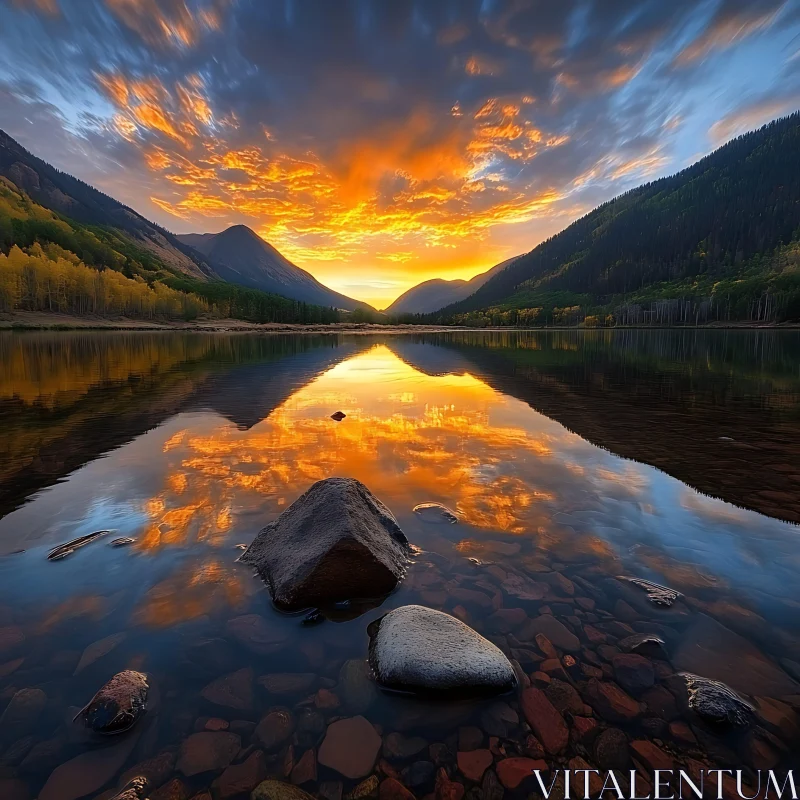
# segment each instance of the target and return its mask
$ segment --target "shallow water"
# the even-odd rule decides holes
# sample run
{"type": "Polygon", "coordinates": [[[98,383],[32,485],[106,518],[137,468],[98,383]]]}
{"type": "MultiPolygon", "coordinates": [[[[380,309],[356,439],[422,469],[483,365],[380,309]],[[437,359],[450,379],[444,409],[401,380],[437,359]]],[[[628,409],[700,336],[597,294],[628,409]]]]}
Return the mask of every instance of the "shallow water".
{"type": "Polygon", "coordinates": [[[152,797],[192,797],[213,785],[213,796],[246,797],[250,783],[268,775],[293,777],[310,793],[337,799],[371,776],[396,776],[419,797],[434,791],[432,762],[475,794],[491,797],[496,769],[511,796],[526,796],[535,786],[512,787],[501,763],[510,756],[542,756],[520,712],[519,695],[472,704],[420,705],[407,697],[379,695],[369,682],[344,677],[366,658],[368,624],[393,607],[415,602],[456,614],[500,646],[556,705],[572,735],[568,746],[543,756],[551,770],[578,756],[602,770],[620,762],[649,771],[640,742],[652,741],[676,768],[707,766],[756,770],[800,767],[800,539],[800,334],[769,331],[621,331],[377,336],[282,336],[116,333],[0,334],[0,664],[0,789],[0,797],[94,797],[118,785],[123,774],[151,771],[152,797]],[[343,609],[313,628],[274,610],[262,582],[236,560],[244,545],[316,480],[335,475],[358,478],[392,509],[418,553],[401,588],[375,607],[343,609]],[[144,670],[152,683],[150,710],[133,733],[98,743],[79,735],[70,720],[106,680],[125,668],[144,670]],[[681,669],[724,681],[751,700],[758,712],[745,730],[711,729],[683,706],[671,675],[681,669]],[[666,642],[671,662],[654,661],[655,685],[630,689],[635,709],[626,718],[596,699],[596,686],[620,679],[616,643],[630,632],[657,632],[666,642]],[[331,721],[361,713],[383,734],[385,759],[356,779],[324,766],[310,770],[331,721]],[[175,754],[206,724],[238,736],[233,774],[224,764],[192,776],[175,754]],[[547,661],[527,622],[549,612],[580,642],[568,671],[547,661]],[[230,619],[259,614],[275,635],[268,653],[255,653],[234,636],[230,619]],[[291,711],[292,735],[268,747],[252,729],[275,706],[291,711]],[[642,591],[613,579],[620,575],[643,577],[683,593],[672,610],[653,606],[642,591]],[[231,672],[248,701],[237,708],[212,703],[200,693],[212,681],[231,672]],[[478,783],[457,764],[456,752],[490,748],[493,765],[478,783]],[[460,516],[456,525],[436,524],[411,511],[417,503],[443,502],[460,516]],[[114,530],[59,561],[46,560],[51,548],[101,529],[114,530]],[[611,756],[595,739],[608,726],[623,730],[627,739],[611,756]],[[402,757],[385,738],[395,730],[421,739],[402,757]],[[58,767],[80,756],[81,783],[60,780],[58,767]],[[519,575],[539,586],[539,600],[514,597],[519,575]],[[19,711],[23,689],[39,689],[31,706],[19,711]],[[496,610],[523,609],[512,625],[496,610]],[[126,547],[109,546],[119,536],[136,540],[126,547]]]}

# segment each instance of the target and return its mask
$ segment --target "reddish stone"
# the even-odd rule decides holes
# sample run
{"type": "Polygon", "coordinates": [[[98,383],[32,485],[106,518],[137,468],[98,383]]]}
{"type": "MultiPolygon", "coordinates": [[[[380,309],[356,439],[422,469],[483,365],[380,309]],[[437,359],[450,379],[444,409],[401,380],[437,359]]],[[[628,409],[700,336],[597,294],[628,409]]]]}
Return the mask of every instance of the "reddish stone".
{"type": "Polygon", "coordinates": [[[512,757],[498,762],[496,769],[499,780],[506,789],[516,789],[522,782],[528,778],[533,778],[533,770],[539,770],[545,773],[548,769],[547,764],[542,760],[537,760],[521,757],[512,757]]]}
{"type": "Polygon", "coordinates": [[[477,783],[480,782],[486,769],[493,763],[493,757],[491,751],[487,749],[479,749],[466,752],[461,751],[457,753],[457,762],[460,771],[467,779],[477,783]]]}
{"type": "Polygon", "coordinates": [[[224,731],[229,729],[229,723],[225,720],[218,718],[210,718],[205,722],[204,729],[210,731],[224,731]]]}
{"type": "Polygon", "coordinates": [[[454,588],[449,591],[450,596],[463,603],[470,604],[486,609],[492,608],[492,599],[486,594],[480,591],[463,588],[454,588]]]}
{"type": "Polygon", "coordinates": [[[315,704],[317,708],[328,710],[334,710],[340,706],[340,701],[336,694],[325,688],[320,688],[315,696],[315,704]]]}
{"type": "Polygon", "coordinates": [[[381,782],[379,789],[379,800],[414,800],[414,795],[396,779],[392,777],[388,777],[381,782]]]}
{"type": "Polygon", "coordinates": [[[575,757],[569,760],[569,767],[574,773],[585,770],[586,772],[572,776],[572,780],[573,786],[577,785],[576,797],[597,797],[603,789],[604,781],[600,773],[581,757],[575,757]],[[586,792],[587,784],[588,777],[588,793],[586,792]]]}
{"type": "Polygon", "coordinates": [[[292,769],[290,777],[291,782],[296,785],[301,785],[308,782],[313,782],[317,780],[317,766],[316,755],[313,748],[306,751],[301,757],[292,769]]]}
{"type": "Polygon", "coordinates": [[[558,659],[558,654],[555,648],[547,637],[542,632],[535,635],[535,641],[541,652],[549,659],[558,659]]]}
{"type": "Polygon", "coordinates": [[[536,737],[530,734],[526,737],[523,749],[524,753],[529,757],[535,759],[543,759],[545,756],[545,751],[542,745],[536,737]]]}
{"type": "Polygon", "coordinates": [[[607,639],[606,635],[597,629],[587,624],[583,629],[585,636],[590,643],[594,645],[598,645],[606,643],[607,639]]]}
{"type": "Polygon", "coordinates": [[[388,777],[398,779],[400,778],[400,772],[392,766],[389,762],[384,759],[380,759],[378,763],[378,770],[383,774],[388,777]]]}
{"type": "Polygon", "coordinates": [[[454,616],[463,622],[468,623],[469,619],[469,613],[462,605],[458,605],[453,608],[452,612],[453,616],[454,616]]]}
{"type": "Polygon", "coordinates": [[[253,709],[255,698],[253,686],[253,669],[245,668],[219,678],[211,682],[201,690],[201,696],[214,705],[235,710],[247,712],[253,709]]]}
{"type": "Polygon", "coordinates": [[[451,781],[448,777],[446,772],[442,767],[437,770],[435,792],[436,800],[463,800],[465,793],[465,789],[464,785],[455,781],[451,781]]]}
{"type": "Polygon", "coordinates": [[[494,612],[487,620],[495,629],[504,634],[510,632],[524,623],[527,618],[526,612],[521,608],[501,609],[494,612]]]}
{"type": "Polygon", "coordinates": [[[603,717],[614,722],[629,722],[641,714],[641,705],[614,683],[594,680],[590,680],[585,691],[589,704],[603,717]]]}
{"type": "Polygon", "coordinates": [[[268,773],[263,753],[259,750],[254,752],[241,764],[230,766],[211,785],[216,789],[215,796],[222,800],[249,793],[266,778],[268,773]]]}
{"type": "Polygon", "coordinates": [[[177,770],[188,777],[205,772],[223,769],[229,765],[241,748],[241,740],[239,736],[228,732],[201,732],[190,735],[182,744],[177,765],[177,770]]]}
{"type": "Polygon", "coordinates": [[[697,742],[696,738],[688,724],[682,721],[674,721],[669,726],[669,731],[671,736],[677,741],[689,746],[693,746],[697,742]]]}
{"type": "Polygon", "coordinates": [[[591,741],[598,732],[598,724],[596,719],[575,715],[572,722],[574,735],[577,741],[583,744],[591,741]]]}
{"type": "Polygon", "coordinates": [[[118,781],[119,785],[124,786],[137,777],[143,777],[147,779],[150,786],[160,786],[167,781],[174,771],[176,757],[174,752],[166,751],[153,758],[138,763],[126,771],[118,781]]]}
{"type": "Polygon", "coordinates": [[[527,721],[548,753],[555,755],[559,753],[568,745],[569,733],[566,723],[561,715],[550,702],[545,694],[539,689],[532,687],[523,692],[521,698],[522,709],[527,721]]]}
{"type": "Polygon", "coordinates": [[[266,751],[276,748],[290,737],[294,729],[294,723],[290,711],[279,709],[270,712],[260,721],[254,732],[254,737],[266,751]]]}
{"type": "Polygon", "coordinates": [[[674,759],[662,750],[652,742],[648,740],[636,740],[629,743],[634,757],[652,771],[657,770],[669,770],[674,768],[674,759]]]}
{"type": "Polygon", "coordinates": [[[543,672],[538,671],[531,674],[530,678],[531,684],[539,688],[543,688],[550,684],[551,680],[550,676],[543,672]]]}
{"type": "Polygon", "coordinates": [[[330,768],[351,779],[362,778],[371,772],[382,744],[381,738],[371,723],[361,715],[336,721],[329,726],[318,754],[319,763],[330,768]]]}
{"type": "Polygon", "coordinates": [[[539,670],[551,677],[555,676],[561,678],[565,678],[565,672],[559,659],[547,659],[539,665],[539,670]]]}
{"type": "Polygon", "coordinates": [[[189,791],[185,784],[178,778],[173,779],[148,795],[149,800],[187,800],[189,797],[189,791]]]}

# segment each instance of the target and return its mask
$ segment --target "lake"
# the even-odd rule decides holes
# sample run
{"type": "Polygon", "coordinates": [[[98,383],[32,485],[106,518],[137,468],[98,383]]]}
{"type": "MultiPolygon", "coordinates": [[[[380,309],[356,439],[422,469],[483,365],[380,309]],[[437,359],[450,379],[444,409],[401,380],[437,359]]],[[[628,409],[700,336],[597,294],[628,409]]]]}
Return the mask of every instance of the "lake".
{"type": "Polygon", "coordinates": [[[525,798],[537,787],[523,774],[534,761],[555,768],[640,769],[740,768],[753,787],[760,771],[800,765],[800,331],[619,330],[383,335],[279,335],[112,332],[0,333],[0,797],[16,800],[110,797],[131,777],[142,774],[152,782],[151,800],[243,797],[266,776],[289,780],[324,800],[375,796],[403,800],[402,785],[418,797],[525,798]],[[389,598],[328,611],[317,626],[274,610],[263,582],[239,562],[240,549],[316,481],[333,475],[357,478],[391,509],[416,551],[406,578],[389,598]],[[393,608],[414,603],[446,611],[463,620],[514,659],[522,689],[531,686],[559,719],[527,721],[519,694],[472,702],[424,702],[378,691],[366,671],[367,625],[393,608]],[[124,668],[145,671],[151,684],[148,712],[129,733],[94,741],[71,720],[105,682],[124,668]],[[684,671],[727,683],[750,703],[753,712],[743,727],[710,724],[686,705],[674,674],[684,671]],[[369,762],[366,767],[318,764],[317,755],[336,719],[364,716],[382,738],[381,752],[355,735],[338,759],[369,762]],[[663,641],[664,657],[627,657],[618,645],[635,633],[653,633],[663,641]],[[680,593],[670,608],[653,604],[641,588],[616,576],[646,579],[680,593]],[[412,511],[422,502],[441,502],[459,515],[457,524],[438,524],[412,511]],[[46,557],[60,544],[100,530],[112,531],[58,561],[46,557]],[[269,631],[269,648],[257,647],[240,630],[251,614],[269,631]],[[544,617],[556,654],[531,634],[544,617]]]}

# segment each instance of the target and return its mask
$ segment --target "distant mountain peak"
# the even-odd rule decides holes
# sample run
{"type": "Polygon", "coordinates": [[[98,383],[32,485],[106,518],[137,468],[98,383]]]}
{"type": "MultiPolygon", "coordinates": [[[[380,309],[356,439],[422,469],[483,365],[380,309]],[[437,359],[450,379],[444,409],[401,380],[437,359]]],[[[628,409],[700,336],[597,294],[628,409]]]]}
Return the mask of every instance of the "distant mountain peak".
{"type": "Polygon", "coordinates": [[[363,309],[374,310],[367,304],[336,292],[321,283],[309,273],[294,264],[286,258],[273,246],[245,224],[236,224],[218,233],[186,234],[177,236],[181,242],[193,248],[206,257],[216,273],[226,281],[270,292],[303,302],[347,310],[363,309]]]}

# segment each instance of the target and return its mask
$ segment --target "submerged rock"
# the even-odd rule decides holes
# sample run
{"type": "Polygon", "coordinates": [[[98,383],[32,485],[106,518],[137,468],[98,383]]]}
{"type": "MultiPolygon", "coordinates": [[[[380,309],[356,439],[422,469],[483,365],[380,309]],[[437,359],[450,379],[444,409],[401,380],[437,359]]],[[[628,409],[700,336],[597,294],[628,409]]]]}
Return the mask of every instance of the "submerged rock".
{"type": "Polygon", "coordinates": [[[685,680],[688,694],[688,701],[689,707],[705,720],[716,724],[729,725],[733,727],[743,727],[748,725],[752,720],[754,708],[724,683],[688,673],[681,673],[680,677],[685,680]]]}
{"type": "Polygon", "coordinates": [[[102,734],[115,734],[127,731],[138,721],[145,712],[149,686],[146,675],[132,670],[126,670],[117,674],[100,689],[85,708],[79,712],[75,719],[81,717],[85,725],[93,731],[102,734]]]}
{"type": "Polygon", "coordinates": [[[623,652],[636,654],[649,658],[664,660],[668,660],[669,658],[664,640],[655,634],[634,634],[620,640],[617,645],[623,652]]]}
{"type": "Polygon", "coordinates": [[[424,521],[439,524],[456,524],[459,520],[458,516],[453,511],[442,504],[434,502],[427,502],[416,505],[413,509],[414,513],[421,517],[424,521]]]}
{"type": "Polygon", "coordinates": [[[682,595],[675,590],[649,581],[644,579],[624,576],[619,576],[618,580],[627,582],[645,591],[649,600],[655,605],[665,607],[670,607],[682,595]]]}
{"type": "Polygon", "coordinates": [[[346,478],[330,478],[316,483],[275,520],[261,531],[240,560],[255,567],[268,584],[275,604],[287,610],[328,605],[353,598],[378,597],[390,593],[404,575],[410,549],[408,541],[390,511],[359,481],[346,478]]]}
{"type": "Polygon", "coordinates": [[[259,784],[253,791],[251,795],[251,800],[313,800],[312,796],[293,784],[281,781],[269,779],[259,784]]]}
{"type": "Polygon", "coordinates": [[[142,777],[136,777],[126,784],[119,793],[114,795],[110,800],[145,800],[145,796],[148,788],[148,782],[146,778],[142,777]]]}
{"type": "Polygon", "coordinates": [[[50,551],[47,558],[52,561],[64,558],[73,553],[78,549],[86,545],[99,538],[112,532],[109,530],[100,530],[77,538],[58,546],[50,551]]]}
{"type": "Polygon", "coordinates": [[[318,763],[338,772],[348,778],[353,779],[363,778],[371,773],[382,744],[381,737],[370,722],[362,716],[337,720],[329,726],[318,753],[318,763]]]}
{"type": "Polygon", "coordinates": [[[416,605],[410,605],[393,610],[370,626],[369,661],[378,681],[384,687],[391,690],[418,692],[449,692],[463,694],[489,695],[511,690],[517,683],[512,666],[502,651],[464,623],[445,613],[416,605]]]}
{"type": "Polygon", "coordinates": [[[110,546],[115,548],[129,545],[135,543],[136,539],[131,537],[122,537],[112,540],[109,544],[110,546]]]}

